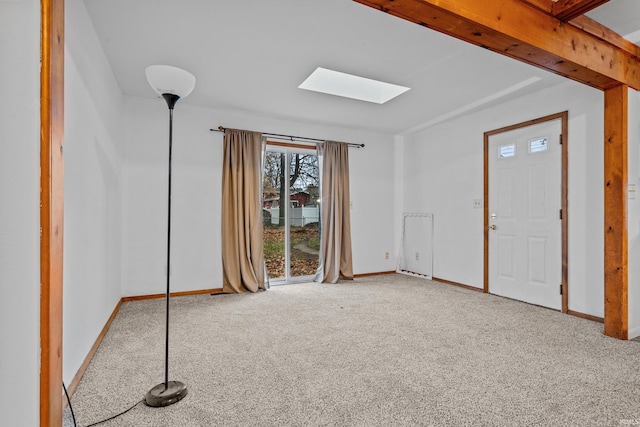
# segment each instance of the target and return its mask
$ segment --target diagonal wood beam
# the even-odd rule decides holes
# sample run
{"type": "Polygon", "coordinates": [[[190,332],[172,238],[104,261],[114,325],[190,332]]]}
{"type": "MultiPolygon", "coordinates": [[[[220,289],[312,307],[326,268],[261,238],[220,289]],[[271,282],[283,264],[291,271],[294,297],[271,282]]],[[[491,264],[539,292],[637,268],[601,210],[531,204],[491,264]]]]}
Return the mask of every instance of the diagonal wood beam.
{"type": "Polygon", "coordinates": [[[584,14],[593,9],[609,1],[610,0],[557,0],[552,3],[552,13],[554,16],[562,21],[566,22],[584,14]]]}
{"type": "Polygon", "coordinates": [[[585,16],[580,16],[568,22],[569,24],[579,28],[584,31],[593,35],[600,39],[609,43],[636,57],[640,57],[640,46],[626,39],[617,33],[601,24],[585,16]]]}
{"type": "Polygon", "coordinates": [[[363,4],[468,42],[547,70],[602,90],[606,90],[624,84],[640,90],[640,58],[575,26],[567,24],[529,4],[518,0],[396,0],[353,0],[363,4]]]}
{"type": "MultiPolygon", "coordinates": [[[[633,56],[640,57],[640,46],[637,45],[623,37],[609,28],[593,20],[586,16],[582,15],[569,20],[568,23],[580,29],[629,53],[633,56]]],[[[550,15],[553,15],[553,6],[555,3],[551,0],[519,0],[523,2],[531,5],[550,15]]],[[[610,0],[599,0],[600,5],[610,0]]]]}

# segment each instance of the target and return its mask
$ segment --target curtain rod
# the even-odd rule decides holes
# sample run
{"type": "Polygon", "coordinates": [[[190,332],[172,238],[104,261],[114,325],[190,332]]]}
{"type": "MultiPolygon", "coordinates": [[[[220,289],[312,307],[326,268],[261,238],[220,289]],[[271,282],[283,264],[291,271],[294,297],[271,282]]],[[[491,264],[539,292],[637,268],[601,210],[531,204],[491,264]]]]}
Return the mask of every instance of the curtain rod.
{"type": "MultiPolygon", "coordinates": [[[[295,140],[303,142],[306,141],[320,142],[324,142],[324,140],[315,138],[304,137],[281,134],[279,134],[262,132],[262,135],[291,140],[292,142],[295,140]]],[[[361,148],[365,147],[365,144],[348,143],[346,144],[352,147],[361,148]]],[[[226,129],[223,126],[219,126],[218,129],[210,129],[210,131],[220,132],[224,133],[226,129]]]]}

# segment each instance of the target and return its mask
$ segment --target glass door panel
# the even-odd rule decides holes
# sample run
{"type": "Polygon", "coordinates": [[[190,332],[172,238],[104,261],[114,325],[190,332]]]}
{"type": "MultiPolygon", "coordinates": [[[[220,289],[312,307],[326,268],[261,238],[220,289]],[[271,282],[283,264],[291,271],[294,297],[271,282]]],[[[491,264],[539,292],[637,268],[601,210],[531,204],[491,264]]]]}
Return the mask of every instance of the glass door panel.
{"type": "Polygon", "coordinates": [[[290,153],[289,182],[289,198],[290,202],[289,229],[290,278],[298,278],[315,275],[319,261],[319,182],[318,160],[316,153],[290,153]]]}
{"type": "Polygon", "coordinates": [[[263,235],[265,258],[269,280],[282,283],[311,280],[315,274],[319,263],[319,177],[318,160],[314,150],[304,150],[278,147],[265,153],[263,181],[263,217],[264,231],[263,235]]]}
{"type": "Polygon", "coordinates": [[[263,241],[265,261],[268,275],[270,279],[286,279],[285,240],[285,213],[280,207],[281,193],[283,188],[282,184],[285,174],[284,166],[286,159],[286,153],[279,152],[267,151],[265,157],[263,179],[263,198],[262,202],[263,224],[263,241]]]}

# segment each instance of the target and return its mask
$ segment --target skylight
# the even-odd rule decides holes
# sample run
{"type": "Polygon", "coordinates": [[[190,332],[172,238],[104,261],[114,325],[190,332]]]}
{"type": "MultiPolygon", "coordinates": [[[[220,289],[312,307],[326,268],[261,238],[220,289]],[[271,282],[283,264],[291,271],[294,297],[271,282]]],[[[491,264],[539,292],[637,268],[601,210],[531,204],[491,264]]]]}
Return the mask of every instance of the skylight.
{"type": "Polygon", "coordinates": [[[410,88],[383,82],[353,75],[318,67],[298,88],[344,97],[375,103],[382,104],[409,90],[410,88]]]}

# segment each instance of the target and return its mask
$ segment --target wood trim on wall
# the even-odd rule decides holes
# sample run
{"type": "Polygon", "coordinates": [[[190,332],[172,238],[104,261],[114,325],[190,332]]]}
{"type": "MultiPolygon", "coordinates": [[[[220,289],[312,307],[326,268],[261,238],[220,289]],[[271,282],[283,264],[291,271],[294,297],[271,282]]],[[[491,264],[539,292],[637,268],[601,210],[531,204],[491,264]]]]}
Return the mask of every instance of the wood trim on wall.
{"type": "Polygon", "coordinates": [[[484,239],[483,244],[483,293],[489,293],[489,208],[488,204],[489,196],[489,176],[488,172],[489,156],[489,136],[492,135],[488,132],[485,132],[483,136],[483,163],[484,161],[483,170],[483,181],[484,189],[483,198],[484,202],[483,209],[483,235],[484,239]]]}
{"type": "Polygon", "coordinates": [[[393,271],[387,271],[375,272],[358,274],[354,274],[354,279],[357,278],[382,275],[396,274],[397,273],[394,269],[393,271]]]}
{"type": "MultiPolygon", "coordinates": [[[[173,292],[169,293],[172,298],[174,297],[205,294],[219,293],[223,291],[223,288],[214,288],[212,289],[208,289],[188,291],[173,292]]],[[[160,293],[158,294],[150,294],[146,295],[134,296],[122,297],[122,302],[137,301],[142,300],[162,298],[166,298],[166,293],[160,293]]]]}
{"type": "MultiPolygon", "coordinates": [[[[571,310],[567,310],[566,314],[592,321],[601,323],[605,323],[603,318],[587,314],[571,310]]],[[[467,289],[478,292],[483,292],[482,288],[475,287],[454,282],[435,277],[431,280],[446,284],[464,288],[467,289]]]]}
{"type": "Polygon", "coordinates": [[[621,85],[605,91],[604,102],[604,245],[604,331],[605,335],[624,340],[628,339],[628,231],[627,227],[628,143],[628,86],[621,85]]]}
{"type": "Polygon", "coordinates": [[[603,318],[587,314],[571,310],[568,310],[567,314],[571,315],[585,319],[601,323],[605,323],[603,318]]]}
{"type": "Polygon", "coordinates": [[[569,227],[568,220],[569,216],[568,193],[568,146],[569,142],[568,127],[568,110],[560,113],[562,120],[561,125],[562,150],[561,161],[562,174],[561,179],[561,202],[562,216],[561,221],[562,249],[562,313],[569,313],[569,292],[568,283],[569,279],[568,270],[568,259],[569,249],[568,244],[569,240],[568,231],[569,227]]]}
{"type": "Polygon", "coordinates": [[[494,135],[554,120],[561,120],[561,136],[562,140],[561,155],[561,206],[562,210],[561,229],[561,236],[562,294],[562,313],[568,313],[568,297],[569,293],[568,280],[568,219],[569,215],[568,208],[568,111],[557,113],[493,130],[484,133],[484,229],[484,292],[489,293],[489,138],[494,135]]]}
{"type": "Polygon", "coordinates": [[[62,146],[64,129],[64,0],[41,0],[41,46],[40,105],[40,225],[41,232],[40,245],[40,381],[40,426],[51,427],[58,427],[62,425],[62,308],[63,258],[63,173],[64,167],[62,146]]]}
{"type": "Polygon", "coordinates": [[[432,277],[432,280],[437,282],[463,288],[474,291],[479,292],[484,292],[484,289],[468,285],[439,278],[435,277],[432,277]]]}

